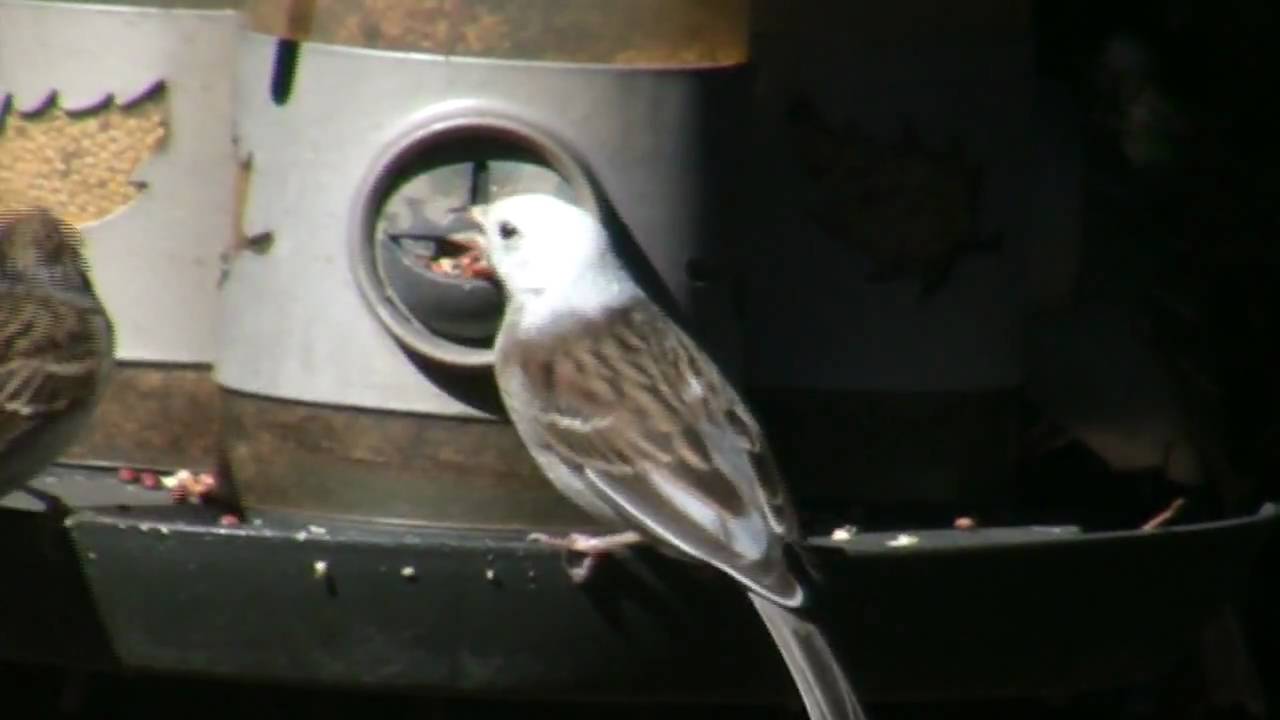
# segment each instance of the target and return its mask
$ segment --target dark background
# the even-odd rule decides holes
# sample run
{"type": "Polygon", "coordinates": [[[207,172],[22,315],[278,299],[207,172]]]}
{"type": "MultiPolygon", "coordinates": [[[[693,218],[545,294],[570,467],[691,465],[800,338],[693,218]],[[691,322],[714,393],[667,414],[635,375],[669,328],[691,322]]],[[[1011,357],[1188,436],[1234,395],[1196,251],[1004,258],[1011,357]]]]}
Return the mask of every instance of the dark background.
{"type": "MultiPolygon", "coordinates": [[[[1088,162],[1092,172],[1137,186],[1153,220],[1149,229],[1153,265],[1159,262],[1164,278],[1195,306],[1200,322],[1180,329],[1185,353],[1211,382],[1221,404],[1226,455],[1234,472],[1249,480],[1245,496],[1275,498],[1280,492],[1280,448],[1276,410],[1279,397],[1276,370],[1280,363],[1280,273],[1280,221],[1275,210],[1280,193],[1280,144],[1274,141],[1280,109],[1274,87],[1280,56],[1274,37],[1279,26],[1276,4],[1251,0],[1158,2],[1147,0],[1123,3],[1081,2],[1042,2],[1036,5],[1040,67],[1045,76],[1067,85],[1092,117],[1086,117],[1088,162]],[[1106,77],[1100,79],[1099,58],[1107,41],[1123,32],[1149,50],[1154,74],[1149,83],[1176,111],[1177,120],[1158,131],[1166,136],[1167,158],[1140,169],[1126,162],[1118,147],[1118,134],[1097,119],[1116,111],[1115,95],[1105,93],[1106,77]]],[[[1244,611],[1246,637],[1268,690],[1272,716],[1280,700],[1280,614],[1274,579],[1280,558],[1280,543],[1273,537],[1256,566],[1252,591],[1244,611]]]]}

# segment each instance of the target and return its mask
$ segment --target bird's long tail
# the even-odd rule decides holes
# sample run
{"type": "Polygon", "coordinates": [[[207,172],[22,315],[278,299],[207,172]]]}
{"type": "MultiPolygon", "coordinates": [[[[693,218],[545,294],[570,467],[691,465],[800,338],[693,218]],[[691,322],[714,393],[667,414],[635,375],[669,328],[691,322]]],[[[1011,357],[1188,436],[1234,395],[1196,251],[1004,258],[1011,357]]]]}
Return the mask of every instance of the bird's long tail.
{"type": "Polygon", "coordinates": [[[819,627],[792,611],[754,593],[747,593],[781,653],[799,691],[810,720],[867,720],[841,665],[819,627]]]}

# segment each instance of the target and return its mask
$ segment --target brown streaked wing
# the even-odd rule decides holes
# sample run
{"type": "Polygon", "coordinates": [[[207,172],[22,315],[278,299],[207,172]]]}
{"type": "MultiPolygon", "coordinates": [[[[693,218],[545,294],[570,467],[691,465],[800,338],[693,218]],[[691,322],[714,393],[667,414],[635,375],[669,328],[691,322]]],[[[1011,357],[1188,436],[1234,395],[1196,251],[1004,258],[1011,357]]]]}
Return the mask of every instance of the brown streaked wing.
{"type": "Polygon", "coordinates": [[[60,412],[91,397],[98,379],[101,338],[97,337],[86,310],[74,307],[47,296],[13,289],[0,289],[0,441],[8,443],[39,417],[60,412]]]}
{"type": "Polygon", "coordinates": [[[639,332],[664,339],[661,350],[664,361],[675,379],[691,377],[702,378],[705,383],[702,410],[731,437],[735,438],[747,454],[753,467],[764,510],[774,531],[796,541],[801,540],[801,528],[788,491],[760,426],[736,391],[723,376],[710,358],[685,334],[663,332],[655,326],[668,320],[656,312],[639,310],[632,315],[631,322],[641,328],[639,332]]]}
{"type": "MultiPolygon", "coordinates": [[[[763,447],[758,429],[749,417],[730,417],[739,404],[709,360],[671,334],[667,319],[643,302],[594,321],[580,322],[572,332],[537,341],[520,341],[521,365],[533,394],[541,400],[539,425],[548,443],[567,461],[613,496],[625,496],[630,504],[641,506],[652,531],[714,562],[740,567],[742,559],[730,544],[683,514],[654,484],[656,478],[640,472],[646,467],[718,509],[724,523],[748,524],[752,515],[768,521],[774,533],[783,534],[775,508],[765,506],[777,478],[769,477],[770,488],[761,494],[746,478],[729,478],[714,460],[707,428],[714,426],[717,434],[732,437],[758,474],[771,472],[773,466],[757,455],[763,447]],[[688,381],[700,377],[701,393],[688,381]]],[[[760,537],[760,545],[777,545],[769,537],[760,537]]],[[[775,574],[778,568],[764,568],[766,574],[775,574]]]]}
{"type": "Polygon", "coordinates": [[[707,390],[708,400],[712,407],[710,412],[720,419],[735,437],[739,438],[743,447],[751,456],[766,512],[773,528],[793,540],[799,541],[802,537],[799,522],[788,490],[760,426],[736,392],[715,369],[706,355],[692,347],[687,353],[693,369],[700,377],[715,378],[707,390]]]}

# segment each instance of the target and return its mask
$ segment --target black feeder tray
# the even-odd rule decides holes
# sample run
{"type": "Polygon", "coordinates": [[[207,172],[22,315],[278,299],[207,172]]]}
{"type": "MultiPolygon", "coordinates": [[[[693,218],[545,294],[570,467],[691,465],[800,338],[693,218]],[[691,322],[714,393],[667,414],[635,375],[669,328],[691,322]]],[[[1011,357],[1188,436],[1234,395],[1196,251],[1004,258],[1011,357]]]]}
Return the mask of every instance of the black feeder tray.
{"type": "MultiPolygon", "coordinates": [[[[794,702],[794,689],[762,626],[736,586],[694,565],[640,555],[636,562],[608,561],[584,587],[570,583],[558,552],[526,543],[521,534],[365,524],[279,514],[252,516],[239,526],[221,526],[214,510],[199,506],[168,506],[167,494],[119,484],[109,472],[57,468],[36,487],[60,495],[73,511],[65,518],[33,511],[22,494],[9,495],[0,511],[0,567],[9,581],[0,597],[0,659],[94,669],[156,671],[261,681],[476,696],[595,700],[794,702]]],[[[1149,531],[1082,533],[1074,529],[1029,527],[927,532],[855,534],[848,542],[813,539],[840,621],[849,667],[863,696],[877,702],[1048,696],[1123,686],[1160,671],[1186,655],[1210,615],[1242,593],[1261,542],[1276,522],[1276,507],[1267,504],[1255,516],[1149,531]]]]}

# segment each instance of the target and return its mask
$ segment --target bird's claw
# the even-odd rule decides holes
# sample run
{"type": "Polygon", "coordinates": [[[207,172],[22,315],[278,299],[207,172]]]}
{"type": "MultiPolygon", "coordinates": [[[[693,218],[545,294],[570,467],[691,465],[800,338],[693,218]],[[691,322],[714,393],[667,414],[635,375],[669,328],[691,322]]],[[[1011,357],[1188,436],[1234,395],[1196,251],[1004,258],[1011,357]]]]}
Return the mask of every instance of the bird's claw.
{"type": "Polygon", "coordinates": [[[562,549],[566,552],[563,558],[566,570],[574,584],[581,584],[587,580],[598,563],[601,557],[615,550],[640,541],[640,536],[636,533],[628,531],[606,535],[591,535],[583,533],[573,533],[563,536],[555,536],[536,532],[528,535],[527,541],[562,549]],[[585,556],[576,563],[572,561],[571,554],[577,554],[585,556]]]}
{"type": "Polygon", "coordinates": [[[559,548],[579,553],[590,554],[605,552],[612,549],[608,541],[613,536],[596,536],[580,533],[573,533],[563,536],[553,536],[543,533],[533,533],[528,536],[528,541],[559,548]]]}
{"type": "Polygon", "coordinates": [[[588,579],[603,552],[593,547],[598,544],[592,536],[576,533],[558,537],[542,533],[533,533],[528,536],[527,541],[563,549],[562,560],[566,571],[574,584],[582,584],[588,579]],[[575,563],[572,555],[579,554],[585,556],[575,563]]]}
{"type": "Polygon", "coordinates": [[[580,561],[575,563],[568,552],[563,557],[563,564],[572,582],[576,585],[584,584],[589,578],[603,556],[603,553],[587,554],[583,555],[580,561]]]}

